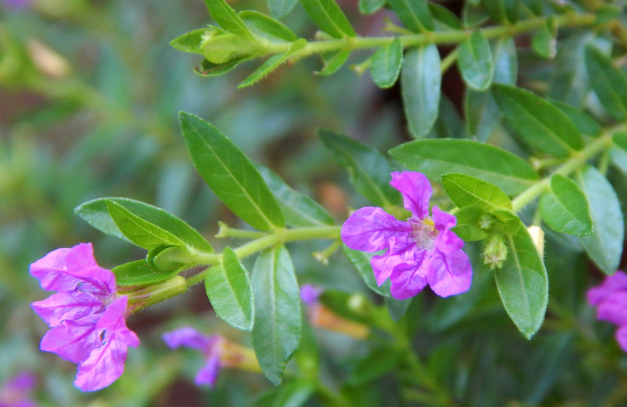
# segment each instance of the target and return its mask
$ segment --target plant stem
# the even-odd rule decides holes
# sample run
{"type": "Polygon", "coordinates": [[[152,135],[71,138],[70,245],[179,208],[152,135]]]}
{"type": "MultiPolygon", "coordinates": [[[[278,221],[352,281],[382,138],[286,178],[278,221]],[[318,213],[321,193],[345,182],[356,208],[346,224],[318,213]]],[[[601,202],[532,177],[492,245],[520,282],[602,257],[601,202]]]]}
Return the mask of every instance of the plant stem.
{"type": "Polygon", "coordinates": [[[441,73],[444,74],[453,63],[457,60],[459,53],[459,47],[457,47],[446,56],[441,62],[440,69],[441,69],[441,73]]]}
{"type": "Polygon", "coordinates": [[[218,222],[220,227],[218,232],[214,237],[221,238],[229,237],[244,238],[251,238],[255,239],[264,237],[269,235],[269,233],[265,232],[249,230],[243,230],[239,229],[231,228],[223,222],[218,222]]]}

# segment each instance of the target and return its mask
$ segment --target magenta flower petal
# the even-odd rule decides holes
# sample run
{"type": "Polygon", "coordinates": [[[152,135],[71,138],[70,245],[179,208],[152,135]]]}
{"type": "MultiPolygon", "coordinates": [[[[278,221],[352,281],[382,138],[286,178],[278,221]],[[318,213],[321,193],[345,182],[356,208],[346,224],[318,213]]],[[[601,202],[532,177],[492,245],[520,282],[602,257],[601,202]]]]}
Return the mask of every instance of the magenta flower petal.
{"type": "Polygon", "coordinates": [[[100,315],[92,315],[76,321],[68,320],[62,322],[46,333],[42,339],[40,346],[41,350],[55,353],[62,358],[71,362],[78,363],[87,358],[93,350],[99,346],[102,342],[100,338],[100,332],[95,328],[100,315]]]}
{"type": "Polygon", "coordinates": [[[100,310],[103,306],[103,302],[89,292],[72,292],[70,293],[60,293],[52,295],[45,300],[32,303],[31,306],[38,315],[51,327],[56,326],[64,320],[77,320],[92,314],[100,310]]]}
{"type": "Polygon", "coordinates": [[[600,320],[604,320],[619,325],[627,325],[627,290],[616,295],[611,296],[602,301],[598,304],[597,317],[600,320]]]}
{"type": "Polygon", "coordinates": [[[459,251],[463,248],[464,244],[463,240],[460,238],[453,232],[449,230],[447,230],[440,233],[437,237],[435,242],[437,247],[441,252],[445,253],[449,253],[455,251],[459,251]]]}
{"type": "Polygon", "coordinates": [[[12,379],[4,385],[12,390],[22,393],[26,393],[34,389],[37,383],[37,379],[32,373],[26,372],[21,372],[12,379]]]}
{"type": "Polygon", "coordinates": [[[60,248],[49,253],[42,258],[31,264],[30,269],[31,275],[40,280],[41,285],[44,290],[48,291],[69,292],[74,290],[77,284],[76,280],[66,274],[65,258],[71,249],[67,248],[60,248]]]}
{"type": "Polygon", "coordinates": [[[622,291],[627,293],[627,275],[622,271],[618,270],[615,274],[606,278],[600,286],[590,288],[587,293],[588,302],[592,305],[598,305],[604,300],[616,293],[622,291]]]}
{"type": "Polygon", "coordinates": [[[195,385],[207,385],[213,388],[217,380],[220,368],[220,357],[217,355],[210,357],[206,365],[199,370],[195,378],[195,385]]]}
{"type": "Polygon", "coordinates": [[[380,208],[370,207],[364,207],[354,212],[347,220],[342,227],[341,236],[344,243],[351,249],[369,252],[374,252],[388,248],[391,237],[406,240],[412,231],[411,226],[406,222],[400,221],[388,214],[380,208]]]}
{"type": "Polygon", "coordinates": [[[310,284],[306,284],[301,287],[300,292],[300,296],[302,301],[307,305],[313,305],[317,302],[319,297],[322,292],[322,289],[318,288],[310,284]]]}
{"type": "Polygon", "coordinates": [[[415,250],[413,254],[415,260],[411,263],[403,263],[399,264],[392,270],[390,278],[392,283],[391,286],[391,293],[394,298],[401,300],[409,298],[421,292],[428,283],[427,276],[428,271],[427,251],[421,250],[415,250]]]}
{"type": "Polygon", "coordinates": [[[83,391],[92,391],[99,390],[110,385],[122,375],[124,368],[124,364],[127,354],[127,346],[122,342],[112,338],[105,343],[100,347],[93,350],[87,359],[81,362],[78,366],[78,372],[74,385],[83,391]]]}
{"type": "Polygon", "coordinates": [[[106,310],[100,318],[97,325],[97,329],[106,331],[105,338],[105,342],[110,336],[110,338],[128,347],[128,346],[137,347],[140,342],[136,334],[126,326],[126,310],[128,302],[128,297],[122,296],[108,306],[106,310]]]}
{"type": "Polygon", "coordinates": [[[623,351],[627,352],[627,326],[622,326],[616,331],[615,335],[616,339],[620,346],[623,351]]]}
{"type": "Polygon", "coordinates": [[[450,251],[446,253],[437,249],[432,252],[429,262],[430,271],[428,275],[428,281],[431,288],[438,296],[445,297],[460,294],[467,291],[470,287],[472,280],[472,271],[470,262],[465,252],[460,249],[450,251]]]}
{"type": "Polygon", "coordinates": [[[190,327],[185,327],[163,334],[162,338],[164,341],[172,350],[182,346],[205,351],[209,348],[211,341],[210,337],[204,335],[190,327]]]}
{"type": "Polygon", "coordinates": [[[415,262],[415,253],[416,244],[412,241],[404,241],[400,244],[397,239],[391,238],[390,241],[390,249],[382,255],[373,256],[371,260],[371,264],[378,285],[381,286],[391,275],[394,268],[401,264],[411,264],[415,262]]]}
{"type": "Polygon", "coordinates": [[[424,174],[416,172],[405,171],[401,173],[397,172],[391,173],[392,179],[390,183],[393,187],[400,191],[404,199],[404,207],[420,219],[426,218],[429,214],[429,202],[432,192],[431,186],[428,180],[424,174]]]}
{"type": "Polygon", "coordinates": [[[432,217],[434,224],[435,229],[439,231],[443,231],[448,230],[455,227],[457,221],[455,216],[446,212],[441,211],[437,205],[432,208],[432,217]]]}

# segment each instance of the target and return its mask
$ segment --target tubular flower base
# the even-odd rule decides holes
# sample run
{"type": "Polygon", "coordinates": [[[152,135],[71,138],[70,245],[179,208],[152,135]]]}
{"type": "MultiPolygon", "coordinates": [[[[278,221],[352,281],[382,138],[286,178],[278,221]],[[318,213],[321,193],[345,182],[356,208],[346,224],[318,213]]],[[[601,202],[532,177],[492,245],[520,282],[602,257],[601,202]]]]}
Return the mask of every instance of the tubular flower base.
{"type": "Polygon", "coordinates": [[[391,279],[391,294],[398,299],[405,299],[416,295],[428,284],[437,295],[445,297],[462,293],[468,290],[471,284],[472,276],[471,264],[466,253],[462,249],[464,243],[451,229],[457,224],[455,216],[442,211],[435,205],[432,209],[432,217],[429,217],[429,201],[432,191],[429,181],[421,172],[393,172],[390,184],[404,196],[404,206],[413,215],[406,221],[401,221],[377,207],[364,207],[354,212],[344,224],[341,233],[343,242],[352,249],[368,252],[387,250],[384,254],[375,256],[370,260],[378,284],[382,285],[387,279],[391,279]]]}
{"type": "Polygon", "coordinates": [[[75,246],[71,249],[65,248],[57,249],[31,265],[30,271],[33,276],[39,279],[43,290],[59,292],[44,300],[32,303],[33,309],[52,329],[46,333],[41,342],[41,350],[55,353],[64,359],[78,364],[78,372],[75,384],[82,391],[94,391],[109,386],[123,373],[128,346],[136,347],[140,344],[137,335],[126,327],[128,297],[116,295],[116,284],[113,272],[99,267],[94,259],[92,245],[88,243],[75,246]]]}
{"type": "Polygon", "coordinates": [[[590,288],[587,293],[588,302],[593,306],[597,307],[597,319],[611,322],[619,327],[616,333],[616,339],[623,351],[627,352],[627,274],[619,270],[613,275],[605,278],[604,282],[599,286],[590,288]]]}
{"type": "Polygon", "coordinates": [[[23,372],[17,375],[12,379],[5,383],[0,388],[0,407],[37,407],[36,403],[30,399],[29,394],[36,386],[36,379],[31,373],[23,372]]]}

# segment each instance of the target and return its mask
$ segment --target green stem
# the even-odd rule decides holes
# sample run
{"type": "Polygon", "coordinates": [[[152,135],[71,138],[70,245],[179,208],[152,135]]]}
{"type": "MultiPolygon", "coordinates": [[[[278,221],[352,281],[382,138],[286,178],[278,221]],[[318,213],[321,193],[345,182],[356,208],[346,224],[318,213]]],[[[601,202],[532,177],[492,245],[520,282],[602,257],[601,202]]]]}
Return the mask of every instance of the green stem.
{"type": "Polygon", "coordinates": [[[335,407],[350,407],[353,405],[349,401],[345,399],[342,395],[334,392],[324,385],[320,383],[317,383],[316,392],[319,396],[323,400],[327,401],[328,405],[335,407]]]}
{"type": "Polygon", "coordinates": [[[332,244],[322,251],[318,252],[314,252],[313,254],[316,259],[317,260],[324,264],[328,264],[328,257],[329,257],[334,253],[341,247],[342,242],[341,238],[336,240],[332,244]]]}
{"type": "Polygon", "coordinates": [[[270,235],[266,232],[257,231],[249,230],[243,230],[227,227],[229,226],[222,222],[218,222],[219,224],[219,230],[215,237],[220,238],[230,237],[241,238],[251,238],[255,239],[264,237],[270,235]]]}
{"type": "Polygon", "coordinates": [[[457,47],[446,56],[442,61],[440,67],[442,75],[443,74],[447,71],[450,66],[457,60],[459,53],[459,47],[457,47]]]}

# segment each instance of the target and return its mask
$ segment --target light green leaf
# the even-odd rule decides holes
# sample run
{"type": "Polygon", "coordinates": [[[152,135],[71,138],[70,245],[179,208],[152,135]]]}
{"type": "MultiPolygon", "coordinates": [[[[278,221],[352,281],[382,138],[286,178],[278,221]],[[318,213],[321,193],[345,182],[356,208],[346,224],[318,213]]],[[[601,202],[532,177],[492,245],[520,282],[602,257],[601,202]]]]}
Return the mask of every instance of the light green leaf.
{"type": "Polygon", "coordinates": [[[201,46],[201,50],[205,58],[211,63],[218,65],[223,65],[233,61],[239,61],[245,58],[254,58],[262,55],[266,51],[251,37],[244,37],[234,34],[228,33],[214,36],[204,41],[201,46]]]}
{"type": "Polygon", "coordinates": [[[180,51],[192,53],[197,53],[202,54],[201,48],[200,46],[203,40],[203,36],[208,30],[205,28],[201,29],[198,29],[184,34],[176,38],[169,43],[174,48],[180,51]]]}
{"type": "Polygon", "coordinates": [[[485,211],[478,207],[473,206],[462,208],[455,213],[457,220],[457,224],[452,230],[458,237],[465,241],[475,241],[482,240],[488,237],[491,234],[480,226],[486,214],[485,211]]]}
{"type": "Polygon", "coordinates": [[[388,160],[375,149],[359,142],[347,136],[324,129],[319,129],[318,134],[325,145],[331,152],[337,161],[348,170],[350,179],[356,189],[376,206],[384,206],[394,203],[400,202],[400,194],[389,183],[391,179],[391,168],[388,160]]]}
{"type": "Polygon", "coordinates": [[[611,59],[600,51],[589,45],[585,49],[585,57],[586,65],[592,86],[599,99],[607,111],[617,120],[624,120],[627,116],[627,78],[623,72],[614,66],[611,59]]]}
{"type": "Polygon", "coordinates": [[[471,206],[475,206],[490,212],[501,209],[505,210],[512,211],[512,203],[506,194],[497,187],[489,183],[473,177],[461,174],[447,174],[442,177],[443,186],[451,201],[460,208],[471,206]]]}
{"type": "Polygon", "coordinates": [[[113,268],[112,270],[116,278],[116,285],[125,287],[130,286],[154,284],[167,280],[174,277],[184,269],[182,268],[169,272],[164,272],[151,265],[147,264],[146,260],[144,259],[123,264],[113,268]]]}
{"type": "Polygon", "coordinates": [[[406,54],[403,63],[401,76],[402,88],[402,97],[410,131],[415,138],[422,138],[428,134],[437,118],[440,95],[441,74],[440,67],[440,58],[438,50],[434,44],[409,50],[406,54]]]}
{"type": "Polygon", "coordinates": [[[431,2],[427,2],[430,11],[435,19],[441,23],[447,26],[456,30],[460,30],[464,28],[461,21],[457,16],[457,15],[444,6],[431,2]]]}
{"type": "Polygon", "coordinates": [[[358,6],[361,13],[366,14],[372,14],[376,12],[382,8],[386,4],[387,0],[359,0],[358,6]]]}
{"type": "MultiPolygon", "coordinates": [[[[238,15],[246,25],[251,32],[256,35],[274,42],[294,42],[298,40],[297,35],[289,28],[279,21],[265,14],[252,10],[239,11],[238,15]]],[[[294,4],[298,0],[294,0],[294,4]]]]}
{"type": "Polygon", "coordinates": [[[556,173],[551,179],[551,190],[543,195],[540,201],[540,207],[541,214],[545,222],[554,229],[560,232],[581,236],[590,235],[594,229],[586,196],[576,183],[568,178],[556,173]]]}
{"type": "Polygon", "coordinates": [[[232,70],[240,64],[247,61],[251,59],[250,57],[244,57],[244,58],[233,60],[223,64],[215,64],[211,62],[206,59],[204,59],[194,68],[194,72],[199,76],[204,77],[215,77],[220,76],[232,70]]]}
{"type": "Polygon", "coordinates": [[[347,258],[355,267],[364,281],[367,287],[376,293],[384,297],[391,297],[390,288],[390,282],[388,279],[383,285],[378,286],[370,261],[373,255],[373,254],[368,253],[351,249],[344,245],[343,246],[343,253],[347,258]]]}
{"type": "Polygon", "coordinates": [[[213,308],[218,316],[226,322],[236,328],[247,331],[251,330],[253,326],[254,314],[254,304],[252,287],[246,270],[241,263],[236,254],[230,247],[226,247],[223,252],[223,257],[220,265],[215,266],[211,268],[205,280],[205,286],[207,295],[213,308]]]}
{"type": "Polygon", "coordinates": [[[544,58],[550,59],[554,58],[557,53],[556,44],[557,46],[557,41],[553,33],[546,24],[537,31],[534,35],[532,39],[532,47],[535,52],[539,55],[544,58]]]}
{"type": "Polygon", "coordinates": [[[408,29],[414,32],[431,31],[435,28],[433,18],[425,0],[389,0],[390,5],[401,21],[408,29]]]}
{"type": "Polygon", "coordinates": [[[335,0],[300,0],[307,13],[317,26],[328,34],[335,38],[340,39],[344,37],[355,37],[356,34],[350,23],[335,0]]]}
{"type": "Polygon", "coordinates": [[[505,235],[505,241],[508,248],[508,256],[502,268],[495,270],[495,277],[499,294],[506,310],[512,320],[522,334],[529,340],[537,332],[543,322],[548,302],[548,276],[540,254],[533,242],[525,226],[521,224],[515,235],[505,235]]]}
{"type": "Polygon", "coordinates": [[[268,0],[268,4],[271,15],[275,18],[280,18],[286,15],[291,11],[298,1],[299,0],[268,0]]]}
{"type": "Polygon", "coordinates": [[[403,61],[403,48],[400,39],[396,38],[391,43],[380,48],[372,55],[370,69],[373,80],[378,87],[382,88],[388,88],[394,85],[400,73],[403,61]]]}
{"type": "Polygon", "coordinates": [[[301,332],[301,305],[298,286],[289,254],[286,248],[281,245],[264,250],[257,259],[254,267],[252,279],[255,298],[255,320],[252,333],[252,344],[263,372],[270,381],[276,385],[281,383],[285,365],[298,346],[301,332]]]}
{"type": "Polygon", "coordinates": [[[614,165],[618,167],[623,173],[627,174],[627,133],[619,132],[613,135],[613,144],[609,151],[610,157],[614,165]]]}
{"type": "Polygon", "coordinates": [[[580,151],[584,145],[583,138],[571,120],[555,106],[529,91],[507,85],[497,84],[493,88],[496,99],[507,120],[526,141],[539,151],[562,157],[568,157],[573,150],[580,151]]]}
{"type": "Polygon", "coordinates": [[[390,155],[411,170],[421,172],[431,179],[440,179],[444,174],[459,173],[472,176],[494,184],[510,196],[521,192],[533,185],[539,178],[538,174],[528,162],[514,154],[507,151],[491,145],[471,140],[441,139],[437,140],[419,140],[403,144],[390,150],[390,155]]]}
{"type": "Polygon", "coordinates": [[[211,16],[222,28],[236,35],[246,38],[252,38],[252,36],[245,24],[225,0],[205,0],[206,5],[211,16]]]}
{"type": "Polygon", "coordinates": [[[494,64],[489,42],[480,31],[475,31],[471,36],[460,45],[459,60],[459,67],[461,71],[462,77],[468,86],[476,90],[482,91],[487,90],[491,83],[494,73],[494,64]]]}
{"type": "Polygon", "coordinates": [[[582,110],[566,103],[554,100],[550,100],[550,102],[568,116],[569,118],[577,128],[581,134],[593,137],[600,135],[602,130],[600,124],[594,119],[582,110]]]}
{"type": "Polygon", "coordinates": [[[329,60],[325,62],[323,69],[317,73],[323,76],[329,76],[333,74],[339,70],[346,62],[350,55],[350,50],[342,50],[334,54],[329,60]]]}
{"type": "Polygon", "coordinates": [[[255,228],[262,230],[270,230],[274,227],[284,227],[284,219],[280,209],[272,194],[254,165],[235,144],[213,126],[199,117],[182,111],[179,116],[187,148],[198,171],[213,191],[235,214],[255,228]]]}
{"type": "Polygon", "coordinates": [[[267,59],[251,74],[238,85],[238,89],[250,86],[262,79],[283,63],[287,61],[294,53],[306,46],[307,42],[305,39],[299,39],[294,42],[286,52],[282,54],[277,54],[272,56],[267,59]]]}
{"type": "Polygon", "coordinates": [[[596,168],[589,166],[582,170],[579,184],[587,197],[595,232],[588,236],[582,236],[578,238],[590,257],[605,274],[612,275],[617,269],[621,259],[624,234],[624,222],[619,200],[614,190],[609,182],[596,168]]]}

